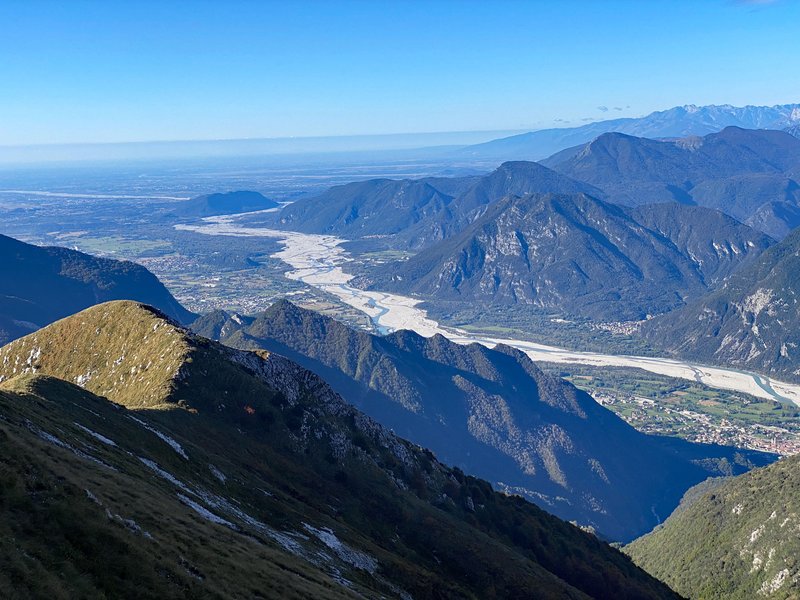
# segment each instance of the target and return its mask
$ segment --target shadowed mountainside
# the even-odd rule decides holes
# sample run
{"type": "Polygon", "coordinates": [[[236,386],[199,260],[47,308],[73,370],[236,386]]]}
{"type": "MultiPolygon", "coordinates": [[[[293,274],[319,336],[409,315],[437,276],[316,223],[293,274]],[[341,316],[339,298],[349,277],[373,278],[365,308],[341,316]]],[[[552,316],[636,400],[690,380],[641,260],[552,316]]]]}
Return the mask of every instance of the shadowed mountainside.
{"type": "Polygon", "coordinates": [[[614,133],[603,134],[587,144],[560,152],[541,163],[571,178],[588,183],[602,190],[607,200],[626,205],[635,205],[672,201],[718,209],[777,238],[781,238],[798,225],[797,214],[800,209],[800,140],[785,132],[728,127],[719,132],[700,137],[661,141],[614,133]]]}
{"type": "Polygon", "coordinates": [[[741,472],[751,465],[771,461],[769,455],[642,435],[584,393],[557,377],[546,375],[522,353],[502,345],[493,350],[477,344],[458,345],[439,335],[426,339],[406,330],[382,337],[357,331],[326,317],[281,300],[256,318],[234,318],[222,312],[204,316],[192,326],[199,332],[220,337],[226,344],[247,349],[261,348],[283,354],[326,379],[350,403],[402,436],[433,450],[440,459],[512,492],[522,494],[558,516],[591,526],[612,539],[628,540],[649,530],[674,509],[686,489],[713,474],[741,472]]]}
{"type": "Polygon", "coordinates": [[[144,267],[132,262],[100,258],[65,248],[30,245],[6,236],[0,236],[0,344],[29,333],[38,328],[98,303],[118,299],[130,299],[150,304],[182,323],[188,323],[197,318],[177,302],[157,278],[144,267]]]}
{"type": "Polygon", "coordinates": [[[519,162],[507,162],[484,177],[444,178],[429,178],[417,180],[396,180],[382,179],[353,183],[332,188],[320,196],[298,201],[282,209],[275,219],[276,226],[294,231],[336,235],[348,239],[379,238],[392,237],[385,243],[393,249],[418,249],[452,236],[478,217],[490,204],[509,194],[518,195],[536,192],[569,193],[600,193],[596,188],[572,180],[536,163],[519,162]]]}

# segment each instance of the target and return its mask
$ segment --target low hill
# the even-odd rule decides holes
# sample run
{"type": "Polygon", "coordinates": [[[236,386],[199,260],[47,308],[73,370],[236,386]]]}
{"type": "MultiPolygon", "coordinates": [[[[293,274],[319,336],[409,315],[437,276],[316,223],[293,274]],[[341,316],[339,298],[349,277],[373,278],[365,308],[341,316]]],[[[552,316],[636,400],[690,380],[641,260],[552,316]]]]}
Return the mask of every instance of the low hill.
{"type": "Polygon", "coordinates": [[[649,530],[674,509],[686,489],[713,474],[741,472],[753,464],[764,464],[771,457],[730,448],[698,445],[640,434],[586,394],[560,379],[544,373],[521,352],[502,346],[492,349],[479,345],[458,345],[439,335],[428,339],[406,330],[382,337],[355,330],[322,315],[281,301],[253,319],[227,318],[222,314],[204,316],[192,326],[200,332],[222,332],[225,344],[248,349],[260,348],[283,354],[324,378],[348,401],[403,437],[433,450],[439,458],[511,492],[521,494],[560,517],[591,527],[613,540],[629,540],[649,530]]]}
{"type": "Polygon", "coordinates": [[[261,193],[253,191],[233,191],[224,193],[215,193],[199,196],[175,205],[171,211],[173,215],[184,217],[204,217],[243,213],[271,209],[279,207],[278,203],[265,197],[261,193]]]}
{"type": "Polygon", "coordinates": [[[130,299],[151,304],[172,318],[185,324],[197,317],[181,306],[157,278],[144,267],[132,262],[100,258],[60,247],[41,247],[24,243],[6,236],[0,236],[0,344],[98,303],[118,299],[130,299]]]}
{"type": "Polygon", "coordinates": [[[800,551],[800,539],[797,534],[800,524],[800,458],[791,457],[741,476],[719,482],[708,491],[694,494],[660,527],[625,548],[639,565],[670,584],[680,593],[692,598],[712,600],[791,599],[800,596],[800,566],[797,558],[800,551]]]}
{"type": "Polygon", "coordinates": [[[190,334],[153,309],[131,302],[112,302],[88,309],[0,349],[0,437],[3,441],[0,532],[0,592],[4,597],[325,598],[673,598],[674,594],[603,542],[520,499],[494,493],[487,483],[440,464],[431,453],[400,439],[347,404],[321,379],[279,355],[235,350],[190,334]]]}
{"type": "Polygon", "coordinates": [[[371,274],[362,284],[373,288],[433,300],[504,305],[524,305],[568,315],[608,321],[637,320],[674,309],[705,293],[744,263],[774,243],[770,238],[714,210],[665,203],[631,209],[583,195],[543,195],[506,198],[492,205],[481,217],[459,234],[381,272],[371,274]]]}

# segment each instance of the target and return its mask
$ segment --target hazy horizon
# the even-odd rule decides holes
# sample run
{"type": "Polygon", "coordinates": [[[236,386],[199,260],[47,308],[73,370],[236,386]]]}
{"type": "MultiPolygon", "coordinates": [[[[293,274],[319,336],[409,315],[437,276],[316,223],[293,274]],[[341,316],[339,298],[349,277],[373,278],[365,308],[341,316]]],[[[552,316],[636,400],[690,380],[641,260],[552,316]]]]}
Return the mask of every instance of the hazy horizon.
{"type": "Polygon", "coordinates": [[[633,117],[684,104],[773,105],[800,98],[800,86],[786,72],[787,50],[798,45],[794,24],[800,21],[800,4],[791,0],[761,1],[585,2],[425,2],[369,3],[355,0],[333,3],[234,2],[221,6],[212,2],[174,3],[106,3],[90,0],[73,4],[38,0],[4,5],[0,27],[0,53],[14,59],[1,66],[5,92],[0,100],[0,145],[6,147],[163,141],[322,138],[433,132],[524,131],[578,125],[616,117],[633,117]]]}
{"type": "MultiPolygon", "coordinates": [[[[415,158],[424,158],[441,150],[469,146],[525,133],[549,130],[569,130],[589,125],[639,119],[675,109],[693,107],[697,104],[686,104],[663,108],[644,115],[593,120],[579,125],[560,124],[553,127],[510,130],[490,130],[387,133],[317,136],[254,137],[246,138],[152,140],[95,142],[72,142],[41,144],[0,144],[0,165],[7,167],[54,163],[99,162],[154,159],[241,158],[262,156],[266,157],[321,156],[340,154],[355,154],[371,152],[394,152],[415,151],[415,158]]],[[[736,107],[730,104],[708,106],[740,108],[761,108],[754,105],[736,107]]],[[[783,102],[772,107],[796,106],[800,103],[783,102]]]]}

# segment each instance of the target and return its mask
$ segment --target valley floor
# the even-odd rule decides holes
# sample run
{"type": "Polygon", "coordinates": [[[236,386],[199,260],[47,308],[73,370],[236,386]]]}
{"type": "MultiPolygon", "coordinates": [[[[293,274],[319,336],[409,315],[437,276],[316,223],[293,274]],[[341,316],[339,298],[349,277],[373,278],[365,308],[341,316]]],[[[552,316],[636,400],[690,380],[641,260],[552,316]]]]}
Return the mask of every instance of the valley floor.
{"type": "Polygon", "coordinates": [[[334,296],[343,302],[367,315],[379,331],[386,332],[402,329],[409,329],[427,337],[440,334],[458,343],[481,343],[488,346],[504,344],[523,350],[532,360],[566,364],[580,364],[598,367],[619,367],[636,368],[665,376],[689,380],[714,388],[737,391],[758,397],[800,406],[800,385],[778,381],[766,376],[739,370],[699,365],[672,359],[573,351],[522,340],[486,337],[443,326],[429,317],[426,312],[417,306],[423,301],[412,298],[380,292],[362,290],[347,284],[354,276],[345,272],[342,267],[353,259],[341,246],[346,240],[332,236],[307,234],[244,226],[238,223],[239,216],[206,217],[201,225],[176,225],[176,229],[214,236],[259,237],[278,239],[283,248],[272,255],[289,265],[292,269],[284,274],[288,279],[304,283],[334,296]]]}

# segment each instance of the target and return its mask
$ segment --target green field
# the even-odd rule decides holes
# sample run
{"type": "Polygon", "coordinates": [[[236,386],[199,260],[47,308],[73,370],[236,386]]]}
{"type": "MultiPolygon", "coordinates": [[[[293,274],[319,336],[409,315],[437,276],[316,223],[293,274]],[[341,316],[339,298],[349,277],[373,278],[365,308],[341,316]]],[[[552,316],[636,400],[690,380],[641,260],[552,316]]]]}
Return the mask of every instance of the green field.
{"type": "Polygon", "coordinates": [[[659,375],[636,369],[553,364],[542,363],[541,367],[563,377],[594,396],[597,400],[638,429],[648,433],[679,436],[693,441],[710,442],[789,454],[800,453],[800,408],[732,391],[716,389],[691,381],[659,375]]]}
{"type": "Polygon", "coordinates": [[[488,306],[467,302],[440,301],[425,302],[421,305],[433,319],[445,325],[462,329],[473,333],[507,337],[520,340],[530,341],[572,350],[600,352],[607,354],[633,354],[641,356],[653,355],[653,351],[647,344],[633,335],[620,332],[636,326],[631,324],[599,323],[539,309],[533,306],[505,305],[488,306]],[[611,331],[616,328],[621,331],[611,331]]]}
{"type": "Polygon", "coordinates": [[[155,251],[162,252],[168,251],[172,245],[168,240],[158,239],[146,239],[128,238],[120,236],[74,236],[62,234],[59,238],[61,243],[70,247],[76,247],[83,252],[105,256],[112,255],[116,258],[135,258],[155,251]]]}

